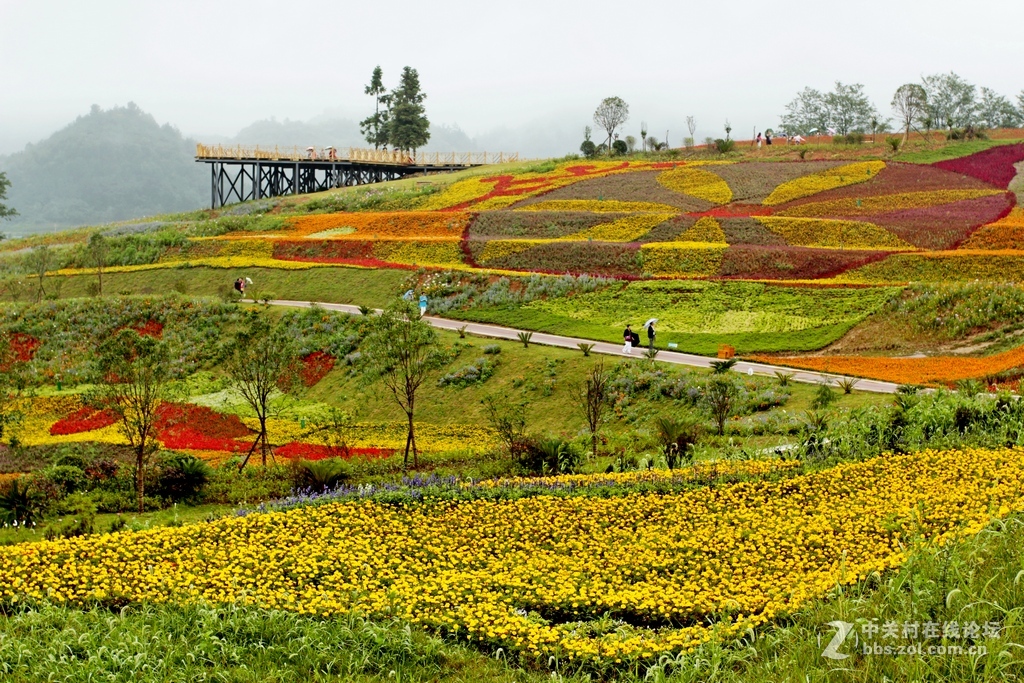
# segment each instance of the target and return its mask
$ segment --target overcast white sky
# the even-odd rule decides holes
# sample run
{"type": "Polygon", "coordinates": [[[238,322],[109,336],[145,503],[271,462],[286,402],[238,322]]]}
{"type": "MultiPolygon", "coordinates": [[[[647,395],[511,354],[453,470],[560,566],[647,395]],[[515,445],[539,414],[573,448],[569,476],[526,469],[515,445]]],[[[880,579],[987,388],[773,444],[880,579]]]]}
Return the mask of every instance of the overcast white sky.
{"type": "MultiPolygon", "coordinates": [[[[307,120],[329,112],[361,118],[373,105],[362,89],[378,62],[390,87],[404,64],[418,68],[433,124],[457,124],[473,137],[496,129],[567,128],[589,124],[595,107],[604,96],[619,95],[629,103],[631,115],[625,133],[638,134],[641,119],[649,123],[650,133],[678,145],[684,135],[686,114],[698,118],[697,137],[720,136],[727,117],[740,137],[776,124],[785,104],[805,85],[828,90],[834,81],[861,82],[884,114],[895,87],[926,74],[950,70],[1012,98],[1024,88],[1024,3],[1019,0],[928,0],[864,0],[854,3],[790,0],[713,2],[570,0],[440,0],[355,2],[339,0],[0,0],[0,153],[8,153],[43,138],[98,104],[105,108],[133,101],[162,123],[171,123],[187,135],[233,135],[253,121],[271,117],[307,120]]],[[[580,142],[574,139],[555,154],[574,150],[580,142]]]]}

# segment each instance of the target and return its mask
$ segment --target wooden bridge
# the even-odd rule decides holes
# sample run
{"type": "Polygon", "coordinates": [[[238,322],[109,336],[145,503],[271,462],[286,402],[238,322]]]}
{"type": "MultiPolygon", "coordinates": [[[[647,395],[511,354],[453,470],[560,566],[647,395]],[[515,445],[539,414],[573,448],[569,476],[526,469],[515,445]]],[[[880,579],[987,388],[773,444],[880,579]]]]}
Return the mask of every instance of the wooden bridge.
{"type": "Polygon", "coordinates": [[[197,144],[195,161],[209,165],[211,169],[211,208],[215,209],[230,203],[265,198],[325,191],[334,188],[390,181],[411,175],[453,171],[481,165],[519,161],[518,154],[407,152],[355,148],[313,147],[288,147],[228,146],[197,144]]]}

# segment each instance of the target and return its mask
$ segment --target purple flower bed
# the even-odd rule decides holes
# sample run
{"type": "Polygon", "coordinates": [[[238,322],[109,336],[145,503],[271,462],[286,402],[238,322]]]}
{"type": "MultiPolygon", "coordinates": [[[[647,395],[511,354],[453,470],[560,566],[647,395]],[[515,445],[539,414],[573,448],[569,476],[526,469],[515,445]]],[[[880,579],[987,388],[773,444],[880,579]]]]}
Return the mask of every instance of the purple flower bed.
{"type": "Polygon", "coordinates": [[[842,272],[886,258],[891,252],[850,250],[819,249],[796,247],[785,247],[744,245],[730,247],[725,251],[719,273],[721,277],[764,279],[812,279],[832,277],[842,272]]]}

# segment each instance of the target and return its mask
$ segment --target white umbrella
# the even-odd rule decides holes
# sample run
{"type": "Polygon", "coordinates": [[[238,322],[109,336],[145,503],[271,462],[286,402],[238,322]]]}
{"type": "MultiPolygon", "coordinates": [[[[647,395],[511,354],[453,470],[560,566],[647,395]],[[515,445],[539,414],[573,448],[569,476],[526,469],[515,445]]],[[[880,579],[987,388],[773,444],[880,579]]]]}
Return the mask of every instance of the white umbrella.
{"type": "Polygon", "coordinates": [[[655,323],[659,321],[658,320],[657,318],[651,318],[643,324],[642,328],[646,328],[655,323]]]}
{"type": "Polygon", "coordinates": [[[310,151],[314,150],[314,147],[310,146],[306,148],[306,151],[310,151]]]}
{"type": "Polygon", "coordinates": [[[245,278],[247,284],[253,284],[253,281],[248,277],[245,278]]]}

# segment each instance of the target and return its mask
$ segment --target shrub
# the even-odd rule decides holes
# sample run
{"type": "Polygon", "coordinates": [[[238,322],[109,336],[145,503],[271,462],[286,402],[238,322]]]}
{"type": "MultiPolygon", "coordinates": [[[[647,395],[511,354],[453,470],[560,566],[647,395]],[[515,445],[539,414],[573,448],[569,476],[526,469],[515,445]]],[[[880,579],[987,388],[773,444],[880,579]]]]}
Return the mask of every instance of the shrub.
{"type": "Polygon", "coordinates": [[[482,352],[486,355],[497,355],[501,353],[501,347],[496,344],[490,344],[483,347],[482,352]]]}
{"type": "Polygon", "coordinates": [[[519,332],[517,336],[518,340],[523,344],[524,348],[528,348],[530,342],[532,338],[533,334],[532,332],[519,332]]]}
{"type": "Polygon", "coordinates": [[[783,387],[787,387],[794,376],[795,373],[781,371],[777,371],[773,374],[777,377],[779,386],[783,387]]]}
{"type": "Polygon", "coordinates": [[[15,478],[0,494],[0,522],[11,525],[17,524],[22,525],[33,523],[40,511],[40,502],[39,497],[31,492],[27,483],[23,483],[15,478]]]}
{"type": "Polygon", "coordinates": [[[174,501],[197,501],[210,478],[212,470],[205,462],[191,455],[179,453],[169,453],[164,456],[159,464],[160,473],[156,483],[156,490],[158,494],[174,501]]]}
{"type": "Polygon", "coordinates": [[[667,467],[671,470],[681,464],[689,464],[693,458],[692,450],[698,441],[700,430],[700,424],[693,420],[670,417],[662,417],[657,420],[657,427],[664,451],[667,467]]]}
{"type": "Polygon", "coordinates": [[[485,405],[490,426],[497,434],[498,438],[511,458],[518,461],[528,452],[530,445],[527,435],[525,406],[521,403],[517,404],[505,399],[500,399],[496,396],[490,395],[483,400],[485,405]]]}
{"type": "Polygon", "coordinates": [[[734,411],[738,390],[733,381],[724,377],[715,377],[708,381],[704,389],[703,400],[709,412],[717,425],[717,432],[719,436],[724,435],[725,423],[734,411]]]}
{"type": "Polygon", "coordinates": [[[886,139],[886,143],[894,154],[898,152],[902,142],[901,138],[897,137],[889,137],[886,139]]]}
{"type": "Polygon", "coordinates": [[[735,141],[731,139],[716,139],[714,142],[714,147],[718,152],[720,154],[725,154],[733,151],[735,147],[735,141]]]}
{"type": "Polygon", "coordinates": [[[713,374],[725,374],[730,370],[738,363],[738,359],[734,357],[730,357],[721,360],[711,361],[710,365],[713,374]]]}
{"type": "Polygon", "coordinates": [[[525,454],[521,464],[530,474],[554,474],[571,473],[577,470],[583,459],[583,454],[578,446],[570,441],[557,438],[548,438],[531,443],[525,454]]]}
{"type": "Polygon", "coordinates": [[[612,145],[612,149],[614,154],[623,155],[629,151],[627,143],[623,140],[615,140],[612,145]]]}
{"type": "Polygon", "coordinates": [[[858,378],[844,377],[838,380],[837,384],[842,389],[844,394],[852,394],[853,390],[860,381],[858,378]]]}
{"type": "Polygon", "coordinates": [[[497,362],[484,358],[480,358],[454,372],[443,375],[437,382],[438,387],[452,387],[463,388],[473,384],[481,384],[493,375],[497,362]]]}
{"type": "Polygon", "coordinates": [[[294,465],[294,480],[297,489],[309,489],[318,492],[334,489],[351,476],[351,464],[341,458],[327,458],[314,461],[304,460],[297,460],[294,465]]]}
{"type": "Polygon", "coordinates": [[[588,158],[592,157],[596,154],[597,150],[597,146],[593,141],[589,140],[585,140],[580,146],[580,150],[583,155],[588,158]]]}
{"type": "Polygon", "coordinates": [[[585,357],[589,357],[592,350],[596,345],[593,343],[581,343],[583,342],[577,344],[578,348],[582,351],[585,357]]]}
{"type": "Polygon", "coordinates": [[[825,380],[819,385],[811,404],[816,410],[824,409],[828,407],[837,400],[838,395],[825,380]]]}

